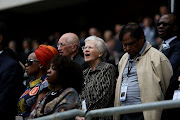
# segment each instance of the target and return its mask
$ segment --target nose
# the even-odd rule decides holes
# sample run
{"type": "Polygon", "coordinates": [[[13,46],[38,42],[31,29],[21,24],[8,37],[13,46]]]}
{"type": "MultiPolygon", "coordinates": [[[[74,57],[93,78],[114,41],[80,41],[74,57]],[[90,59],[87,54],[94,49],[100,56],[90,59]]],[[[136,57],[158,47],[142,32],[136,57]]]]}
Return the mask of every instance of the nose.
{"type": "Polygon", "coordinates": [[[89,52],[89,48],[86,48],[86,50],[85,48],[83,52],[86,53],[84,52],[89,52]]]}
{"type": "Polygon", "coordinates": [[[131,47],[128,45],[123,45],[124,52],[126,52],[130,51],[131,47]]]}
{"type": "Polygon", "coordinates": [[[162,23],[159,25],[158,24],[158,28],[164,27],[162,23]]]}
{"type": "Polygon", "coordinates": [[[130,46],[128,45],[127,44],[126,50],[129,51],[130,50],[130,46]]]}
{"type": "Polygon", "coordinates": [[[29,64],[25,63],[25,67],[28,67],[28,65],[29,64]]]}
{"type": "Polygon", "coordinates": [[[60,45],[58,45],[58,50],[60,50],[60,45]]]}
{"type": "Polygon", "coordinates": [[[50,69],[49,70],[48,68],[47,73],[50,73],[50,69]]]}

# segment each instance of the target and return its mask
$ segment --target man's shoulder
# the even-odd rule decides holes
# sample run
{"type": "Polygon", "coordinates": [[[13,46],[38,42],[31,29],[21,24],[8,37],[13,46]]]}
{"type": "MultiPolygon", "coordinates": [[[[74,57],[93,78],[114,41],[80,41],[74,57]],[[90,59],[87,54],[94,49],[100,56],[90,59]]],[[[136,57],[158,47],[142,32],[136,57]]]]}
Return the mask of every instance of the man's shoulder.
{"type": "Polygon", "coordinates": [[[12,69],[19,65],[19,62],[15,59],[9,55],[5,52],[3,52],[0,56],[0,62],[1,60],[0,66],[1,70],[3,67],[4,69],[11,68],[12,69]]]}
{"type": "Polygon", "coordinates": [[[180,50],[180,39],[176,39],[174,40],[169,43],[171,51],[172,50],[180,50]]]}
{"type": "Polygon", "coordinates": [[[5,52],[3,50],[3,52],[0,56],[1,63],[2,62],[6,63],[10,63],[17,64],[18,62],[18,61],[5,52]]]}
{"type": "Polygon", "coordinates": [[[151,47],[148,52],[151,53],[148,55],[152,56],[150,57],[157,60],[158,58],[162,61],[163,60],[168,60],[168,58],[161,52],[155,48],[153,47],[151,47]]]}
{"type": "Polygon", "coordinates": [[[130,54],[126,53],[121,57],[120,61],[124,61],[124,60],[128,59],[129,55],[130,54]]]}
{"type": "Polygon", "coordinates": [[[168,44],[172,45],[171,44],[175,45],[180,46],[180,39],[178,38],[177,38],[173,40],[168,44]]]}
{"type": "Polygon", "coordinates": [[[80,63],[84,63],[85,61],[83,57],[78,53],[73,59],[74,61],[80,64],[80,63]]]}

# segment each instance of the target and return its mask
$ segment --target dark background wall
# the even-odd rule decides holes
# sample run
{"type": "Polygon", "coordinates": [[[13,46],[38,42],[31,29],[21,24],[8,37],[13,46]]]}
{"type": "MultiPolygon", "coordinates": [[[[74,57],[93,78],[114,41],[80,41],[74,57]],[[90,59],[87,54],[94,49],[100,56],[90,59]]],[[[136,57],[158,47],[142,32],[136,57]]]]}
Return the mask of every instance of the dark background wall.
{"type": "Polygon", "coordinates": [[[58,7],[53,4],[53,0],[50,2],[46,3],[46,7],[43,2],[33,4],[2,11],[0,11],[0,20],[6,22],[8,29],[8,33],[9,39],[13,39],[20,43],[25,37],[29,37],[38,39],[44,42],[48,38],[49,34],[58,31],[62,34],[66,32],[73,32],[77,34],[82,30],[86,30],[93,26],[98,27],[102,32],[106,29],[110,29],[114,32],[114,26],[116,23],[125,24],[129,22],[140,22],[141,19],[146,16],[150,16],[153,18],[156,13],[159,13],[159,6],[163,4],[168,5],[168,0],[111,0],[107,1],[101,0],[87,0],[74,4],[58,7]]]}

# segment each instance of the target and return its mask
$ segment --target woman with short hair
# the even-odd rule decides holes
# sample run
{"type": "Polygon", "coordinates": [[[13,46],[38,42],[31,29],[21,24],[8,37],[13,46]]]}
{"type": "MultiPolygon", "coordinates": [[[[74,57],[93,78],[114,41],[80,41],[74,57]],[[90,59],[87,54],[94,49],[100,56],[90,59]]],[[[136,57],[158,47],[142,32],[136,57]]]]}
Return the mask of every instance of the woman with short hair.
{"type": "MultiPolygon", "coordinates": [[[[107,49],[104,40],[98,37],[94,36],[91,36],[85,39],[85,46],[83,47],[84,57],[85,61],[90,65],[90,67],[84,70],[83,73],[84,79],[85,79],[83,87],[82,93],[80,96],[82,103],[82,108],[84,111],[88,111],[96,109],[111,107],[113,106],[114,97],[115,83],[116,79],[115,74],[116,74],[114,65],[111,64],[106,62],[105,61],[107,53],[107,49]]],[[[78,117],[75,118],[78,119],[78,117]]]]}

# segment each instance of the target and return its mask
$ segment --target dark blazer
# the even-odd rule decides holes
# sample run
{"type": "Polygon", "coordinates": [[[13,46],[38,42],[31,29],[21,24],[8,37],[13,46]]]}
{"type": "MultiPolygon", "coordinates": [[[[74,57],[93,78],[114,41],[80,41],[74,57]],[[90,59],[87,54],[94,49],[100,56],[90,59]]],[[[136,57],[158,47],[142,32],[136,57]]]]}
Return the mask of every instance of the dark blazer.
{"type": "Polygon", "coordinates": [[[173,68],[173,72],[175,73],[180,66],[180,40],[176,38],[177,39],[175,39],[169,43],[170,47],[171,48],[164,50],[166,51],[162,51],[164,54],[169,60],[173,68]]]}
{"type": "Polygon", "coordinates": [[[15,115],[17,110],[17,102],[19,98],[23,88],[23,70],[19,63],[20,62],[8,54],[8,51],[4,50],[3,51],[0,55],[0,115],[1,117],[6,119],[7,120],[11,120],[15,119],[15,115]]]}
{"type": "MultiPolygon", "coordinates": [[[[165,100],[171,100],[173,99],[173,95],[175,90],[178,90],[180,82],[179,83],[178,78],[180,75],[180,66],[179,69],[175,72],[171,78],[171,83],[170,83],[165,96],[165,100]]],[[[176,108],[172,109],[164,109],[162,113],[162,117],[161,120],[177,120],[175,119],[179,118],[179,114],[180,108],[176,108]]]]}
{"type": "MultiPolygon", "coordinates": [[[[180,84],[178,80],[178,78],[180,75],[180,40],[176,38],[177,39],[175,39],[169,43],[170,47],[171,48],[164,50],[166,51],[162,51],[164,54],[169,60],[173,68],[173,71],[174,73],[170,80],[170,81],[167,91],[166,90],[165,100],[169,100],[173,99],[173,97],[174,91],[178,89],[179,88],[179,84],[180,84]]],[[[179,114],[180,108],[175,108],[173,109],[164,109],[162,113],[161,120],[173,120],[177,119],[177,118],[179,114]]]]}
{"type": "Polygon", "coordinates": [[[73,57],[73,61],[74,61],[79,64],[80,64],[80,65],[83,70],[89,67],[88,63],[87,62],[86,63],[84,59],[80,54],[79,52],[78,54],[77,54],[73,57]]]}

